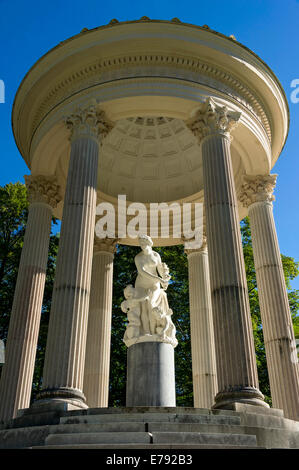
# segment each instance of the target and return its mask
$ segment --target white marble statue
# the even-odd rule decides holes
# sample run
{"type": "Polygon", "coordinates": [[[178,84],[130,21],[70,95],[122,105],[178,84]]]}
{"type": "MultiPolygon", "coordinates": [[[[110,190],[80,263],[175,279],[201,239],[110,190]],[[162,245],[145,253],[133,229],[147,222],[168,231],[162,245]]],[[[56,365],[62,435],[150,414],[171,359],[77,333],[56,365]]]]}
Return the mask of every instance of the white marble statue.
{"type": "Polygon", "coordinates": [[[121,307],[122,311],[128,314],[128,323],[123,340],[128,347],[138,342],[151,341],[157,341],[169,343],[176,347],[177,343],[175,336],[176,330],[171,318],[173,311],[169,308],[166,291],[170,278],[168,266],[162,262],[159,254],[152,250],[153,243],[150,237],[142,234],[139,238],[139,243],[142,251],[136,255],[135,262],[138,273],[134,287],[130,284],[124,289],[124,293],[126,300],[122,302],[121,307]]]}

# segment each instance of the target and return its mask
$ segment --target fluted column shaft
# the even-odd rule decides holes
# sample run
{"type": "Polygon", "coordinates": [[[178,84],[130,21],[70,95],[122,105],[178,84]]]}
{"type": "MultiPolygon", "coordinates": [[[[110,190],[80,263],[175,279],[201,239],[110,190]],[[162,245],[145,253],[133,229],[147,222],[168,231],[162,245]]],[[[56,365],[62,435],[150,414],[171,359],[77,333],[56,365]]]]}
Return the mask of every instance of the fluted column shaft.
{"type": "Polygon", "coordinates": [[[111,334],[112,306],[113,276],[113,261],[115,244],[102,241],[98,239],[95,244],[93,259],[91,285],[90,302],[88,322],[84,376],[84,383],[83,390],[86,397],[86,401],[89,407],[108,407],[109,387],[110,354],[111,334]]]}
{"type": "Polygon", "coordinates": [[[19,267],[9,327],[6,349],[6,359],[2,372],[0,390],[0,422],[15,418],[18,410],[29,407],[31,394],[36,352],[45,282],[52,214],[52,209],[59,199],[58,193],[54,198],[48,197],[48,191],[57,192],[57,185],[43,177],[27,177],[28,195],[30,203],[25,235],[19,267]]]}
{"type": "Polygon", "coordinates": [[[211,408],[214,402],[217,391],[217,380],[215,350],[214,330],[213,325],[210,283],[207,249],[205,245],[202,249],[196,250],[186,250],[188,258],[189,286],[191,337],[192,359],[193,389],[194,401],[194,408],[211,408]]]}
{"type": "Polygon", "coordinates": [[[217,367],[218,393],[215,400],[214,408],[229,408],[236,402],[267,406],[259,389],[251,320],[244,261],[242,247],[236,195],[230,150],[230,132],[235,126],[240,117],[238,112],[230,112],[227,108],[218,106],[210,99],[205,102],[190,127],[200,139],[202,151],[205,211],[206,217],[206,230],[209,247],[209,260],[211,284],[211,291],[217,367]]]}
{"type": "Polygon", "coordinates": [[[95,105],[88,108],[81,110],[69,117],[66,123],[71,130],[71,150],[64,204],[60,239],[52,301],[44,370],[43,375],[43,388],[38,399],[48,399],[53,402],[62,401],[77,407],[86,407],[83,392],[82,394],[89,301],[95,218],[99,144],[98,145],[99,125],[98,113],[95,105]]]}
{"type": "Polygon", "coordinates": [[[215,135],[205,139],[202,145],[207,236],[209,241],[209,252],[212,300],[213,308],[217,365],[217,373],[219,392],[215,403],[233,399],[240,402],[252,395],[253,400],[261,398],[258,392],[258,382],[247,286],[239,225],[239,221],[230,152],[230,141],[226,136],[215,135]]]}
{"type": "MultiPolygon", "coordinates": [[[[285,416],[291,419],[299,420],[299,370],[294,333],[282,263],[273,214],[271,191],[269,191],[263,201],[260,197],[251,198],[249,212],[253,250],[262,323],[267,363],[273,407],[283,409],[285,416]]],[[[263,179],[264,185],[267,180],[269,189],[269,178],[277,175],[270,175],[263,179]]],[[[257,177],[254,183],[261,182],[262,178],[257,177]]],[[[256,191],[255,195],[260,196],[262,192],[256,191]]],[[[275,183],[273,182],[272,191],[275,183]]]]}

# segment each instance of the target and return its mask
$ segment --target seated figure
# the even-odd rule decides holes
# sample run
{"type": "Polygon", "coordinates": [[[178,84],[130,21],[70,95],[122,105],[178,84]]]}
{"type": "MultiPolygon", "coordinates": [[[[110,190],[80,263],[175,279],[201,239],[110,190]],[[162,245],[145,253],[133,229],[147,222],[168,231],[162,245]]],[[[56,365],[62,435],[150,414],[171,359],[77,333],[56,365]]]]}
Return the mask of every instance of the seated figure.
{"type": "Polygon", "coordinates": [[[171,278],[168,267],[166,263],[162,263],[160,255],[152,249],[153,243],[150,237],[146,235],[140,235],[139,240],[141,251],[135,256],[135,263],[137,270],[137,275],[135,286],[129,285],[124,290],[124,294],[126,299],[121,305],[122,311],[127,313],[129,322],[123,340],[128,347],[137,342],[152,341],[157,341],[169,343],[174,347],[178,344],[175,335],[176,329],[171,320],[172,310],[169,308],[166,291],[171,278]]]}

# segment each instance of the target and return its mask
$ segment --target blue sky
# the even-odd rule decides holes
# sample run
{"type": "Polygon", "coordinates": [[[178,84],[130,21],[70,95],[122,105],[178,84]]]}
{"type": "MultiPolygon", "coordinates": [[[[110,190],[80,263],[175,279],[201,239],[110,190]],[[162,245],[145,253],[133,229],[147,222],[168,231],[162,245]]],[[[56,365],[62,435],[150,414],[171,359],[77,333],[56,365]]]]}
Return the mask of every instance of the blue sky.
{"type": "MultiPolygon", "coordinates": [[[[177,16],[181,21],[200,25],[207,24],[212,28],[227,35],[234,34],[238,40],[259,55],[272,69],[282,83],[289,101],[291,120],[289,136],[285,147],[272,172],[279,175],[275,192],[274,212],[281,252],[299,261],[299,245],[298,241],[299,225],[298,211],[299,193],[299,103],[293,104],[290,99],[292,90],[291,83],[294,79],[299,79],[299,0],[226,0],[206,1],[196,0],[148,1],[136,0],[103,2],[98,0],[52,0],[51,2],[11,0],[0,0],[0,78],[5,84],[5,103],[0,105],[0,132],[1,142],[0,185],[18,181],[24,182],[23,175],[30,173],[19,153],[14,141],[11,128],[11,112],[14,96],[21,81],[28,70],[43,54],[63,40],[80,32],[84,27],[91,28],[108,23],[113,17],[121,21],[137,19],[145,15],[153,19],[170,19],[177,16]]],[[[299,289],[299,279],[295,279],[292,286],[299,289]]]]}

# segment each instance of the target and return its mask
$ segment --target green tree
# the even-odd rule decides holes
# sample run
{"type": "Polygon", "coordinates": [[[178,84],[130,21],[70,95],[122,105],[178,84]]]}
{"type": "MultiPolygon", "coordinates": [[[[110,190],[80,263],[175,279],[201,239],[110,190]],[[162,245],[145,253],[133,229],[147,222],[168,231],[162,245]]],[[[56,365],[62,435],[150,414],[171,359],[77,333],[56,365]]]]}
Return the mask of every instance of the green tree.
{"type": "Polygon", "coordinates": [[[0,300],[0,338],[6,339],[7,335],[8,327],[19,263],[22,248],[26,222],[28,214],[28,206],[26,190],[25,186],[20,183],[12,184],[10,183],[0,188],[0,300]]]}
{"type": "MultiPolygon", "coordinates": [[[[28,206],[27,193],[25,185],[20,183],[10,183],[0,188],[0,338],[6,341],[8,331],[10,315],[12,307],[15,286],[17,278],[18,270],[28,214],[28,206]]],[[[45,349],[54,276],[57,250],[59,237],[52,233],[50,239],[49,250],[49,254],[43,303],[39,336],[36,359],[36,364],[33,383],[33,398],[40,387],[45,349]]],[[[55,218],[52,224],[56,224],[55,218]]]]}

